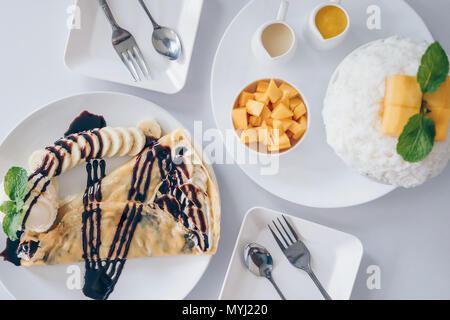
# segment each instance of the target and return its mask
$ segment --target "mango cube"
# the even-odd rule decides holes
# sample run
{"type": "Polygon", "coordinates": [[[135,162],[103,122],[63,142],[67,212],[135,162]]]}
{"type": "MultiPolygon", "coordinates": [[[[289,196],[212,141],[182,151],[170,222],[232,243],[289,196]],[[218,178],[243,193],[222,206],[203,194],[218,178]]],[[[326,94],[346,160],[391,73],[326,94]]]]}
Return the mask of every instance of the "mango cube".
{"type": "Polygon", "coordinates": [[[243,91],[240,96],[239,101],[239,107],[246,107],[247,102],[250,100],[254,99],[254,95],[255,94],[244,91],[243,91]]]}
{"type": "Polygon", "coordinates": [[[266,92],[266,94],[269,98],[272,103],[276,103],[282,96],[283,93],[282,92],[277,86],[274,80],[272,79],[270,82],[266,92]]]}
{"type": "Polygon", "coordinates": [[[266,145],[269,145],[271,142],[271,133],[272,129],[269,127],[264,128],[260,127],[261,128],[257,128],[258,137],[258,141],[266,145]]]}
{"type": "Polygon", "coordinates": [[[271,118],[272,111],[271,113],[270,109],[266,106],[265,105],[261,113],[260,117],[264,120],[264,119],[268,119],[271,118]]]}
{"type": "Polygon", "coordinates": [[[251,129],[247,129],[242,132],[240,138],[241,143],[245,144],[254,143],[258,141],[258,133],[256,128],[249,128],[251,129]]]}
{"type": "Polygon", "coordinates": [[[307,121],[306,117],[302,117],[299,122],[293,122],[288,129],[293,135],[292,137],[297,140],[301,138],[306,131],[307,129],[307,121]]]}
{"type": "Polygon", "coordinates": [[[295,107],[293,111],[294,113],[294,119],[297,120],[301,118],[302,116],[306,114],[307,110],[305,105],[303,101],[301,101],[301,103],[295,107]]]}
{"type": "Polygon", "coordinates": [[[294,123],[296,123],[294,120],[290,119],[285,119],[279,120],[275,119],[274,121],[273,119],[273,127],[274,129],[278,129],[283,132],[286,132],[290,126],[294,123]]]}
{"type": "Polygon", "coordinates": [[[298,122],[301,126],[303,130],[304,129],[306,132],[307,126],[307,118],[306,116],[302,116],[298,122]]]}
{"type": "Polygon", "coordinates": [[[247,109],[245,108],[234,108],[232,111],[232,118],[234,126],[237,129],[247,129],[248,125],[247,118],[247,109]]]}
{"type": "Polygon", "coordinates": [[[286,119],[288,120],[280,120],[283,122],[284,130],[287,131],[290,127],[292,124],[296,123],[295,121],[291,119],[286,119]]]}
{"type": "Polygon", "coordinates": [[[283,93],[283,96],[288,98],[289,99],[296,97],[299,94],[297,90],[288,84],[286,83],[282,83],[279,88],[283,93]]]}
{"type": "Polygon", "coordinates": [[[273,129],[275,129],[285,132],[284,127],[282,121],[283,120],[278,120],[276,119],[272,121],[273,127],[273,129]]]}
{"type": "Polygon", "coordinates": [[[384,107],[382,123],[382,133],[388,135],[394,136],[396,137],[400,135],[408,121],[410,117],[419,113],[420,111],[420,107],[415,108],[400,106],[402,105],[393,105],[389,104],[384,107]]]}
{"type": "Polygon", "coordinates": [[[274,109],[271,116],[273,119],[277,119],[279,120],[289,118],[291,118],[294,114],[289,108],[283,104],[278,104],[274,109]]]}
{"type": "Polygon", "coordinates": [[[445,108],[450,109],[450,77],[447,77],[446,81],[440,86],[438,90],[431,94],[426,94],[424,95],[424,99],[427,103],[428,108],[431,110],[438,108],[441,109],[445,108]]]}
{"type": "Polygon", "coordinates": [[[260,128],[268,128],[272,129],[273,127],[273,119],[270,118],[268,119],[263,120],[261,125],[260,128]]]}
{"type": "Polygon", "coordinates": [[[422,94],[420,86],[417,81],[416,76],[395,75],[386,79],[386,87],[385,98],[384,102],[385,106],[390,105],[395,105],[414,108],[420,108],[422,101],[422,94]]]}
{"type": "Polygon", "coordinates": [[[269,147],[269,151],[277,151],[287,149],[291,147],[291,143],[289,138],[285,132],[281,132],[280,130],[274,129],[272,132],[271,143],[267,146],[269,147]]]}
{"type": "Polygon", "coordinates": [[[254,127],[258,127],[261,126],[262,122],[262,118],[259,116],[260,117],[254,116],[250,116],[249,120],[249,124],[254,127]]]}
{"type": "Polygon", "coordinates": [[[267,118],[269,119],[265,119],[266,125],[272,127],[273,127],[273,119],[271,118],[267,118]]]}
{"type": "Polygon", "coordinates": [[[293,98],[289,100],[289,105],[291,109],[292,110],[293,110],[302,103],[303,103],[303,100],[301,98],[297,97],[293,98]]]}
{"type": "Polygon", "coordinates": [[[290,104],[290,100],[284,96],[283,96],[277,101],[279,102],[274,103],[273,106],[275,108],[280,104],[284,104],[285,106],[289,106],[290,104]]]}
{"type": "Polygon", "coordinates": [[[261,116],[260,115],[265,105],[264,104],[264,103],[254,100],[248,100],[246,107],[247,112],[251,115],[257,116],[261,116]]]}
{"type": "Polygon", "coordinates": [[[263,103],[267,105],[268,104],[270,100],[268,96],[267,97],[266,93],[262,93],[256,92],[254,95],[256,101],[262,102],[263,103]]]}
{"type": "Polygon", "coordinates": [[[450,117],[450,77],[447,77],[446,81],[442,84],[438,90],[431,94],[425,94],[423,99],[427,101],[427,107],[431,112],[426,115],[434,120],[436,128],[436,134],[435,141],[444,141],[447,135],[448,125],[450,117]]]}
{"type": "Polygon", "coordinates": [[[260,80],[262,81],[258,81],[256,91],[257,92],[261,93],[265,93],[267,90],[269,86],[269,82],[268,81],[260,80]]]}
{"type": "Polygon", "coordinates": [[[438,141],[444,141],[446,138],[448,129],[448,125],[450,118],[450,108],[436,108],[432,110],[431,111],[431,112],[427,114],[427,118],[428,117],[435,121],[436,133],[435,140],[438,141]]]}

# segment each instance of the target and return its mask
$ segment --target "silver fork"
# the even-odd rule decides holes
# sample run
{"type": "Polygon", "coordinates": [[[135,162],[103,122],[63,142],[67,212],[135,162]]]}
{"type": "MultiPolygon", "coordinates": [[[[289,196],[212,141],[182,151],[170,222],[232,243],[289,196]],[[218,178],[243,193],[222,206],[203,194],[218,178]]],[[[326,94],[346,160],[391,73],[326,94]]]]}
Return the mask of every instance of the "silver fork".
{"type": "Polygon", "coordinates": [[[112,44],[117,53],[133,77],[134,81],[142,81],[138,71],[139,70],[145,78],[149,78],[149,73],[147,65],[134,37],[129,32],[118,25],[106,0],[99,0],[99,3],[112,27],[112,44]]]}
{"type": "Polygon", "coordinates": [[[315,275],[310,265],[311,257],[309,250],[299,238],[293,227],[291,225],[287,220],[283,214],[283,218],[290,232],[287,231],[281,220],[277,218],[279,224],[281,228],[281,230],[274,219],[272,222],[284,242],[284,244],[269,225],[268,226],[273,236],[284,254],[293,266],[304,271],[309,275],[320,291],[323,296],[326,300],[332,300],[315,275]]]}

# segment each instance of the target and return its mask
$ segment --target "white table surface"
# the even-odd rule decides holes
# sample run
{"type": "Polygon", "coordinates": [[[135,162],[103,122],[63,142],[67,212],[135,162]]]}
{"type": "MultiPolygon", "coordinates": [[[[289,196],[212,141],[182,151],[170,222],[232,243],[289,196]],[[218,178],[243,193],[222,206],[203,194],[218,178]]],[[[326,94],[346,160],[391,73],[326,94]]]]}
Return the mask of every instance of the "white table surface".
{"type": "MultiPolygon", "coordinates": [[[[450,199],[449,195],[450,167],[444,173],[422,186],[411,190],[399,189],[376,201],[356,207],[341,209],[313,209],[286,202],[267,192],[254,183],[235,165],[216,165],[215,169],[221,190],[222,204],[222,235],[219,248],[204,276],[189,295],[187,299],[217,299],[243,216],[248,209],[254,206],[263,206],[275,209],[353,234],[360,238],[364,246],[364,255],[352,295],[352,299],[450,299],[450,199]],[[371,290],[367,288],[367,267],[374,264],[381,268],[381,290],[371,290]]],[[[219,41],[227,25],[248,0],[206,0],[203,11],[191,66],[186,86],[179,94],[167,95],[86,78],[70,72],[63,66],[63,56],[67,33],[66,23],[68,6],[72,4],[72,0],[17,0],[0,2],[0,23],[3,31],[0,58],[1,71],[0,80],[1,95],[0,140],[21,120],[37,108],[62,97],[88,91],[106,90],[130,93],[152,101],[166,108],[191,131],[195,120],[202,120],[205,128],[215,127],[211,111],[209,86],[212,62],[219,41]]],[[[450,40],[448,36],[450,4],[449,0],[408,0],[410,4],[419,12],[435,37],[450,53],[450,40]]],[[[0,289],[0,299],[8,299],[8,294],[0,289]]]]}

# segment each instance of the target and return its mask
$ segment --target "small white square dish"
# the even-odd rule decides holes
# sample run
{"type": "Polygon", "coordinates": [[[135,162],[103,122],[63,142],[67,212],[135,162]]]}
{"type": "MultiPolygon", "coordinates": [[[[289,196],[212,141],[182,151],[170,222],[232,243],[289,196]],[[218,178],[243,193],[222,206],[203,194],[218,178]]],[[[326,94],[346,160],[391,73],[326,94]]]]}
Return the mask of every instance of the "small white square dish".
{"type": "MultiPolygon", "coordinates": [[[[220,295],[220,300],[273,300],[280,299],[277,293],[268,280],[254,275],[245,266],[243,254],[245,246],[253,242],[257,243],[265,247],[271,254],[274,262],[273,271],[273,277],[288,300],[318,300],[323,298],[320,292],[307,274],[291,265],[281,251],[270,232],[267,225],[283,213],[264,208],[257,207],[249,210],[245,216],[231,259],[220,295]]],[[[330,296],[335,300],[346,300],[350,298],[353,286],[359,267],[363,252],[363,247],[359,239],[352,235],[295,217],[285,215],[311,253],[311,265],[314,272],[330,296]]]]}
{"type": "Polygon", "coordinates": [[[161,25],[169,27],[175,30],[180,38],[182,46],[182,53],[178,61],[170,61],[157,53],[153,47],[151,39],[153,30],[151,22],[137,1],[108,0],[108,3],[119,25],[130,32],[135,38],[150,69],[151,78],[135,83],[113,48],[111,42],[111,28],[97,1],[87,0],[77,0],[76,5],[80,23],[79,28],[72,28],[69,33],[64,60],[67,67],[74,72],[87,76],[169,94],[176,93],[184,87],[188,72],[199,22],[204,0],[168,0],[146,1],[147,6],[157,22],[161,25]]]}

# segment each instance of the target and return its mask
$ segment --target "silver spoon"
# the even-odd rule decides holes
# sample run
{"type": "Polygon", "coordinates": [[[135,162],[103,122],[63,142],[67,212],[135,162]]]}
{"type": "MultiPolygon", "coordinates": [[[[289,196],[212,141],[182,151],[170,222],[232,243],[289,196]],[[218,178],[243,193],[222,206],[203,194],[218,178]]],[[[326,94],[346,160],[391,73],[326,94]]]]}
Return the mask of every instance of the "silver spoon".
{"type": "Polygon", "coordinates": [[[167,57],[171,60],[176,60],[179,58],[181,51],[181,43],[179,38],[176,32],[169,28],[159,25],[153,18],[151,14],[144,1],[145,0],[139,0],[139,2],[145,11],[152,23],[154,28],[152,36],[152,42],[155,49],[158,53],[167,57]]]}
{"type": "Polygon", "coordinates": [[[265,248],[258,244],[254,243],[250,243],[244,250],[244,258],[247,268],[255,275],[267,278],[272,284],[282,299],[286,300],[284,296],[276,284],[272,277],[273,261],[272,257],[269,252],[265,248]]]}

